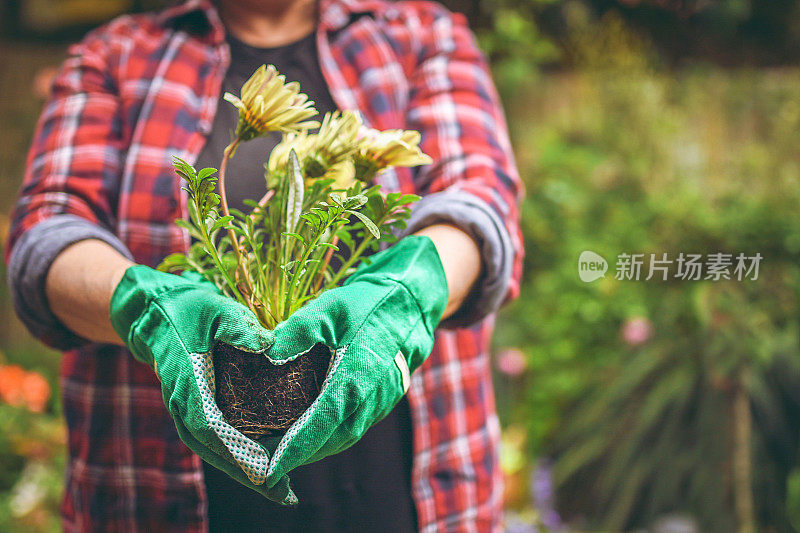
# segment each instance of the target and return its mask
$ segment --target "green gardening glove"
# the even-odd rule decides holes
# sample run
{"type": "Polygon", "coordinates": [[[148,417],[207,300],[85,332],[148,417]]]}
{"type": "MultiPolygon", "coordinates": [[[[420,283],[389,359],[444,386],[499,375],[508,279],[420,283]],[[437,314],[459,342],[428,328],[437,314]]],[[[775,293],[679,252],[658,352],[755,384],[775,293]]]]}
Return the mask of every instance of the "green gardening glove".
{"type": "Polygon", "coordinates": [[[145,266],[138,265],[128,268],[112,296],[110,307],[110,316],[113,327],[137,359],[153,367],[161,383],[163,399],[184,443],[203,459],[243,484],[280,503],[293,503],[297,501],[285,476],[269,485],[265,485],[269,455],[264,447],[241,434],[226,422],[214,400],[214,373],[211,353],[217,343],[225,343],[261,358],[272,342],[273,334],[261,326],[253,313],[238,302],[219,293],[215,286],[194,273],[180,276],[160,272],[145,266]]]}
{"type": "Polygon", "coordinates": [[[326,344],[333,352],[333,361],[318,398],[280,440],[269,466],[267,485],[278,483],[293,468],[339,452],[355,443],[370,427],[388,414],[408,389],[411,374],[430,355],[434,341],[434,333],[448,301],[448,291],[445,274],[436,247],[427,236],[408,236],[390,248],[371,257],[371,263],[358,269],[341,287],[327,291],[288,318],[276,328],[274,344],[266,354],[270,359],[282,362],[310,350],[317,343],[326,344]]]}

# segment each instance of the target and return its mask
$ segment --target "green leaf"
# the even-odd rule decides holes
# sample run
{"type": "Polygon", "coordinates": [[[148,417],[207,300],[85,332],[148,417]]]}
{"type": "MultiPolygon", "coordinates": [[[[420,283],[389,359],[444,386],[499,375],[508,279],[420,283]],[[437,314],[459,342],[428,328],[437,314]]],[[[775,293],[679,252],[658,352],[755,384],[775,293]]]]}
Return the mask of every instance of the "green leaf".
{"type": "Polygon", "coordinates": [[[302,209],[304,194],[304,181],[302,176],[298,159],[294,149],[290,149],[287,165],[287,172],[289,179],[289,186],[286,204],[286,232],[293,232],[297,226],[299,221],[302,209]]]}
{"type": "Polygon", "coordinates": [[[338,206],[343,207],[343,200],[342,196],[337,193],[331,193],[329,196],[333,203],[338,206]]]}
{"type": "Polygon", "coordinates": [[[213,233],[219,229],[224,227],[232,221],[234,217],[231,215],[227,215],[229,216],[224,216],[216,220],[210,229],[209,233],[213,233]]]}
{"type": "Polygon", "coordinates": [[[296,260],[292,260],[284,264],[279,266],[280,269],[287,273],[299,262],[296,260]]]}
{"type": "Polygon", "coordinates": [[[157,270],[164,272],[171,272],[179,270],[185,270],[190,266],[188,259],[184,253],[174,253],[169,255],[158,265],[157,270]]]}
{"type": "Polygon", "coordinates": [[[377,226],[365,215],[357,211],[347,210],[346,212],[355,216],[360,220],[369,231],[376,239],[380,239],[381,233],[377,226]]]}
{"type": "Polygon", "coordinates": [[[189,222],[183,219],[175,219],[175,225],[181,228],[185,229],[189,232],[191,236],[198,240],[202,240],[202,236],[199,230],[193,225],[189,222]]]}
{"type": "Polygon", "coordinates": [[[418,195],[414,194],[405,194],[397,201],[396,205],[407,205],[418,201],[422,198],[418,195]]]}
{"type": "Polygon", "coordinates": [[[311,212],[304,213],[300,215],[300,218],[306,221],[310,225],[314,228],[319,227],[322,223],[322,219],[318,213],[314,211],[309,211],[311,212]]]}
{"type": "Polygon", "coordinates": [[[368,197],[362,194],[358,194],[347,198],[345,202],[345,207],[348,209],[357,209],[361,207],[367,203],[368,197]]]}
{"type": "Polygon", "coordinates": [[[230,273],[235,272],[238,266],[238,263],[235,255],[232,251],[223,255],[220,259],[224,268],[230,273]]]}
{"type": "Polygon", "coordinates": [[[350,232],[343,228],[336,232],[336,234],[341,242],[348,246],[351,250],[354,246],[354,242],[350,232]]]}
{"type": "Polygon", "coordinates": [[[240,220],[244,220],[249,216],[240,210],[235,208],[229,208],[229,213],[235,217],[240,220]]]}
{"type": "Polygon", "coordinates": [[[191,184],[193,184],[196,178],[196,172],[194,168],[181,158],[174,156],[173,159],[173,166],[176,173],[182,178],[191,184]]]}
{"type": "Polygon", "coordinates": [[[197,178],[200,182],[201,181],[205,180],[217,172],[217,169],[208,167],[210,168],[204,168],[197,172],[197,178]]]}
{"type": "Polygon", "coordinates": [[[304,244],[306,243],[305,238],[301,235],[297,233],[291,232],[283,232],[282,235],[287,236],[293,237],[297,239],[302,243],[304,244]]]}

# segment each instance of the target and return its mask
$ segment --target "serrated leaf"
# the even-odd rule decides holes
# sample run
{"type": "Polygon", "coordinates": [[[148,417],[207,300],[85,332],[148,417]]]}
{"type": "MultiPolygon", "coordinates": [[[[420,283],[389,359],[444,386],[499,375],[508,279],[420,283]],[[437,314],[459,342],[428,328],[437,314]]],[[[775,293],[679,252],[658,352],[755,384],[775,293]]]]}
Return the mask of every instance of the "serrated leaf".
{"type": "Polygon", "coordinates": [[[335,205],[339,206],[343,206],[343,198],[337,193],[331,193],[329,196],[335,205]]]}
{"type": "Polygon", "coordinates": [[[405,205],[419,201],[421,198],[421,196],[414,194],[405,194],[397,201],[397,205],[405,205]]]}
{"type": "Polygon", "coordinates": [[[197,172],[197,179],[201,181],[206,179],[211,176],[218,171],[214,168],[206,167],[208,168],[204,168],[197,172]]]}
{"type": "Polygon", "coordinates": [[[224,216],[216,220],[210,229],[209,233],[213,233],[219,229],[224,227],[232,221],[234,217],[231,215],[227,215],[229,216],[224,216]]]}
{"type": "Polygon", "coordinates": [[[367,203],[369,197],[359,194],[354,196],[347,198],[345,206],[349,209],[357,209],[361,207],[367,203]]]}

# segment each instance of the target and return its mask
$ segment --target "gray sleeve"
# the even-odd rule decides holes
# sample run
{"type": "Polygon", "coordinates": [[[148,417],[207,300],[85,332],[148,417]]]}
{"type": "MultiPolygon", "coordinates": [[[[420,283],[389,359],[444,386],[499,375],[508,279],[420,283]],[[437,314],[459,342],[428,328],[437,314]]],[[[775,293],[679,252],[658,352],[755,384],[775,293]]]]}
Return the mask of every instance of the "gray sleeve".
{"type": "Polygon", "coordinates": [[[132,259],[130,252],[118,238],[105,228],[75,215],[60,214],[38,223],[21,235],[10,254],[7,276],[14,307],[17,314],[31,333],[47,345],[62,350],[70,349],[87,343],[88,341],[74,334],[63,325],[50,310],[45,293],[45,281],[50,268],[56,257],[67,247],[79,241],[90,239],[98,239],[107,243],[127,258],[132,259]]]}
{"type": "Polygon", "coordinates": [[[485,202],[474,195],[461,191],[445,191],[425,196],[413,207],[407,228],[402,232],[401,237],[413,233],[433,224],[445,223],[454,225],[474,238],[478,244],[481,252],[483,271],[471,294],[456,313],[441,323],[439,327],[452,328],[469,326],[498,309],[507,292],[511,277],[514,257],[514,248],[505,225],[496,212],[485,202]]]}

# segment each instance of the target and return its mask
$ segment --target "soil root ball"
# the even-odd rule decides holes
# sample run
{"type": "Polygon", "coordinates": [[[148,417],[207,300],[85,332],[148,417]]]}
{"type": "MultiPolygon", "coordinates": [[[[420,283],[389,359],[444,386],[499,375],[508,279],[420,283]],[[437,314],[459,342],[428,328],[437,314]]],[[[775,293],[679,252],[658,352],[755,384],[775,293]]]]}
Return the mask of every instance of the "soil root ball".
{"type": "Polygon", "coordinates": [[[256,439],[285,432],[313,402],[319,394],[331,360],[331,354],[329,348],[319,344],[306,354],[283,364],[273,364],[263,355],[246,352],[223,343],[218,343],[212,353],[215,372],[216,402],[226,420],[233,426],[249,438],[256,439]]]}

